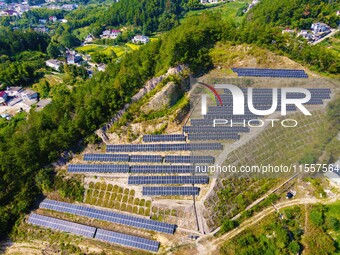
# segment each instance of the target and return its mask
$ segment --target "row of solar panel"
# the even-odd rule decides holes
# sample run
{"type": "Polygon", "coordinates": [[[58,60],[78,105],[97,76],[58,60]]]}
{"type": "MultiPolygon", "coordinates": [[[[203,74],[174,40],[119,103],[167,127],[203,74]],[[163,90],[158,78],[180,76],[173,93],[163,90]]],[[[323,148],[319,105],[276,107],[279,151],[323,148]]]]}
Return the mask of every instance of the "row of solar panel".
{"type": "MultiPolygon", "coordinates": [[[[214,123],[214,119],[191,119],[190,122],[191,126],[212,126],[214,123]]],[[[254,120],[259,118],[258,116],[253,119],[249,118],[234,118],[233,116],[229,119],[231,119],[236,123],[245,120],[247,123],[250,120],[252,120],[252,123],[255,125],[260,123],[260,121],[256,121],[254,120]]],[[[225,117],[221,118],[224,119],[225,119],[225,117]]],[[[216,120],[216,124],[218,123],[216,120]]],[[[223,124],[221,123],[219,123],[219,124],[223,124]]],[[[217,119],[219,118],[215,118],[217,119]]]]}
{"type": "Polygon", "coordinates": [[[138,155],[118,154],[85,154],[83,159],[87,161],[108,162],[143,162],[162,163],[163,161],[167,163],[214,163],[214,158],[210,156],[184,156],[168,155],[164,157],[160,155],[138,155]]]}
{"type": "Polygon", "coordinates": [[[246,76],[275,77],[287,77],[304,78],[308,78],[308,76],[305,72],[304,70],[300,70],[280,69],[265,69],[245,68],[232,68],[233,72],[235,72],[240,76],[246,76]]]}
{"type": "MultiPolygon", "coordinates": [[[[258,105],[270,104],[271,105],[273,101],[272,98],[265,98],[260,97],[256,98],[253,98],[252,104],[255,106],[258,105]]],[[[317,102],[321,104],[323,103],[323,98],[312,98],[307,102],[303,104],[310,104],[310,102],[317,102]]],[[[233,101],[233,99],[229,97],[221,97],[222,102],[225,103],[232,103],[233,101]]],[[[277,105],[281,106],[281,99],[278,99],[277,104],[277,105]]]]}
{"type": "Polygon", "coordinates": [[[143,187],[142,192],[143,195],[152,196],[180,196],[195,195],[199,195],[199,193],[200,189],[197,187],[179,187],[169,186],[165,186],[163,187],[143,187]]]}
{"type": "Polygon", "coordinates": [[[208,184],[209,182],[209,176],[203,175],[201,176],[129,176],[128,180],[128,184],[134,185],[151,184],[203,184],[208,184]]]}
{"type": "Polygon", "coordinates": [[[92,227],[68,221],[62,220],[55,218],[45,216],[32,213],[28,219],[28,223],[39,226],[49,228],[74,234],[86,237],[93,238],[103,241],[107,242],[140,249],[148,251],[157,252],[161,243],[148,239],[139,237],[106,230],[92,227]]]}
{"type": "Polygon", "coordinates": [[[223,146],[219,143],[201,143],[193,144],[195,143],[191,143],[189,144],[138,144],[134,145],[136,144],[107,145],[107,152],[117,152],[150,151],[188,151],[209,150],[222,150],[223,146]]]}
{"type": "Polygon", "coordinates": [[[192,141],[211,141],[230,140],[238,140],[240,139],[240,135],[239,134],[231,133],[209,133],[205,134],[195,133],[194,134],[190,133],[188,135],[188,139],[192,141]]]}
{"type": "MultiPolygon", "coordinates": [[[[308,90],[312,93],[322,93],[329,94],[331,93],[331,89],[327,88],[305,88],[308,90]]],[[[272,88],[253,88],[253,92],[266,93],[272,93],[272,88]]],[[[248,88],[239,88],[244,92],[242,93],[246,93],[248,92],[248,88]]],[[[228,89],[224,89],[225,93],[230,93],[230,90],[228,89]]],[[[278,90],[279,94],[281,91],[281,90],[279,87],[278,90]]],[[[291,93],[290,91],[289,95],[291,93]]]]}
{"type": "Polygon", "coordinates": [[[236,127],[222,126],[218,126],[214,127],[208,126],[184,126],[183,128],[183,132],[190,133],[220,133],[224,132],[235,133],[246,133],[250,131],[249,127],[235,126],[236,127]]]}
{"type": "Polygon", "coordinates": [[[308,75],[303,74],[287,73],[274,72],[268,73],[249,72],[237,72],[237,73],[239,77],[242,76],[249,77],[247,76],[260,77],[272,77],[289,78],[308,78],[308,75]]]}
{"type": "MultiPolygon", "coordinates": [[[[101,165],[96,164],[91,166],[91,168],[87,167],[90,165],[76,164],[71,164],[68,168],[68,172],[73,173],[128,173],[135,174],[154,173],[152,174],[161,173],[165,174],[184,173],[194,173],[194,165],[140,165],[128,166],[129,171],[126,171],[126,165],[109,165],[105,168],[96,167],[101,165]],[[118,166],[122,166],[121,168],[118,166]]],[[[214,160],[210,160],[209,163],[213,163],[214,160]]],[[[213,140],[215,139],[210,139],[213,140]]],[[[222,139],[217,139],[220,140],[222,139]]]]}
{"type": "MultiPolygon", "coordinates": [[[[272,106],[270,105],[272,104],[258,104],[253,106],[259,110],[265,110],[272,106]]],[[[222,107],[227,107],[231,108],[233,107],[233,103],[231,102],[222,102],[222,107]]],[[[297,110],[295,105],[287,105],[286,107],[287,111],[295,111],[297,110]]],[[[281,109],[281,105],[278,105],[275,111],[280,111],[281,109]]],[[[247,112],[249,111],[247,107],[245,105],[245,111],[247,112]]]]}
{"type": "Polygon", "coordinates": [[[92,208],[80,205],[57,201],[53,200],[46,199],[40,204],[40,208],[42,208],[65,213],[69,213],[74,215],[86,217],[109,222],[115,223],[138,228],[160,232],[171,234],[175,232],[176,225],[160,222],[149,219],[142,218],[114,212],[92,208]]]}
{"type": "Polygon", "coordinates": [[[131,166],[131,173],[138,173],[136,174],[145,173],[193,173],[194,171],[194,166],[190,165],[175,165],[167,166],[169,165],[164,166],[154,165],[139,165],[137,166],[131,166]]]}
{"type": "Polygon", "coordinates": [[[169,135],[143,135],[143,142],[175,142],[186,141],[186,137],[182,134],[171,134],[169,135]]]}
{"type": "Polygon", "coordinates": [[[275,71],[290,72],[305,73],[305,71],[301,69],[281,69],[265,68],[230,68],[234,71],[245,70],[253,71],[251,70],[256,71],[275,71]]]}

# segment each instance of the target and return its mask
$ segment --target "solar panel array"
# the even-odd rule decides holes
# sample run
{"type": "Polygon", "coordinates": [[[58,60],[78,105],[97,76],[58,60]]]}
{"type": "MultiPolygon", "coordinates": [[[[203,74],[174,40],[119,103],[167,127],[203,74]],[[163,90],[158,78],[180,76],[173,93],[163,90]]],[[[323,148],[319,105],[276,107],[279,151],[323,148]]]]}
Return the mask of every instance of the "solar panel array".
{"type": "Polygon", "coordinates": [[[129,176],[128,180],[128,184],[136,185],[147,184],[208,184],[209,182],[209,177],[205,175],[203,176],[129,176]]]}
{"type": "Polygon", "coordinates": [[[129,160],[129,155],[127,154],[85,154],[84,156],[84,160],[87,161],[95,161],[112,162],[128,162],[129,160]]]}
{"type": "Polygon", "coordinates": [[[215,162],[215,158],[211,156],[180,156],[172,155],[169,155],[165,156],[165,162],[170,163],[193,163],[208,164],[212,164],[215,162]]]}
{"type": "Polygon", "coordinates": [[[54,218],[41,215],[32,213],[29,217],[28,219],[28,223],[40,226],[54,229],[71,233],[82,236],[89,237],[93,238],[95,234],[96,228],[80,224],[54,218]]]}
{"type": "Polygon", "coordinates": [[[131,155],[130,158],[130,162],[144,162],[161,163],[163,161],[163,157],[160,155],[131,155]]]}
{"type": "Polygon", "coordinates": [[[96,239],[107,242],[112,243],[118,244],[131,247],[145,250],[153,252],[157,252],[159,248],[160,244],[160,243],[155,241],[144,238],[128,235],[116,232],[100,229],[98,229],[96,233],[95,239],[96,239]]]}
{"type": "Polygon", "coordinates": [[[241,132],[246,133],[244,132],[249,132],[249,128],[247,127],[237,126],[233,127],[227,126],[215,126],[217,127],[209,126],[184,126],[183,128],[183,132],[190,133],[220,133],[224,132],[237,133],[241,132]]]}
{"type": "Polygon", "coordinates": [[[160,244],[159,242],[143,238],[111,231],[100,229],[68,221],[62,220],[55,218],[32,213],[28,219],[28,223],[34,225],[58,230],[71,233],[82,236],[86,237],[93,238],[103,241],[126,246],[145,250],[154,252],[158,251],[160,244]]]}
{"type": "Polygon", "coordinates": [[[195,133],[189,133],[188,136],[188,140],[193,141],[210,141],[229,140],[238,140],[240,139],[240,135],[236,133],[209,133],[205,134],[195,133]]]}
{"type": "Polygon", "coordinates": [[[131,168],[130,172],[133,173],[141,174],[150,173],[193,173],[194,169],[194,167],[190,165],[137,165],[135,166],[131,166],[131,168]]]}
{"type": "Polygon", "coordinates": [[[185,151],[206,150],[222,150],[223,148],[222,144],[216,143],[200,143],[194,144],[190,143],[192,144],[129,144],[111,145],[107,145],[107,152],[119,152],[124,151],[122,152],[153,151],[185,151]]]}
{"type": "Polygon", "coordinates": [[[143,187],[142,193],[143,195],[154,196],[178,196],[183,195],[181,196],[194,195],[199,195],[199,193],[200,189],[197,187],[178,187],[170,186],[166,186],[164,187],[143,187]]]}
{"type": "Polygon", "coordinates": [[[304,70],[283,69],[273,69],[253,68],[232,68],[232,71],[237,73],[239,77],[240,76],[244,76],[265,77],[272,77],[291,78],[308,78],[308,75],[306,74],[304,70]]]}
{"type": "Polygon", "coordinates": [[[182,134],[171,134],[169,135],[143,135],[143,142],[178,142],[182,141],[184,142],[186,141],[186,137],[182,134]]]}
{"type": "Polygon", "coordinates": [[[68,166],[68,172],[75,173],[97,172],[100,173],[128,173],[130,168],[129,165],[124,165],[104,164],[71,164],[69,165],[68,166]]]}
{"type": "Polygon", "coordinates": [[[43,208],[52,210],[86,217],[116,223],[133,227],[155,231],[164,233],[173,234],[177,225],[169,224],[165,223],[133,216],[102,210],[91,208],[85,206],[67,203],[53,200],[46,199],[40,204],[40,208],[43,208]]]}

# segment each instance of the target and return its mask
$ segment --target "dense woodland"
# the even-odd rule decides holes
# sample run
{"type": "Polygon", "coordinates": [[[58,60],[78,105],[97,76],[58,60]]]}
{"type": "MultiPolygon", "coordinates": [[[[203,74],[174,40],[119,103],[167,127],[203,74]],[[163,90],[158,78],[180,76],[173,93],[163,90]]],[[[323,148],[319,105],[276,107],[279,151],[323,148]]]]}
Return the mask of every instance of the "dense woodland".
{"type": "MultiPolygon", "coordinates": [[[[56,161],[62,151],[72,148],[81,141],[86,142],[96,129],[118,111],[145,82],[152,77],[163,73],[171,66],[178,64],[187,64],[195,74],[202,74],[214,66],[208,52],[219,41],[228,41],[234,43],[252,43],[286,55],[316,70],[327,73],[340,73],[340,59],[325,48],[309,45],[305,42],[283,36],[278,28],[264,25],[256,26],[249,20],[238,27],[231,21],[224,21],[219,13],[205,12],[200,15],[188,18],[179,24],[178,19],[188,7],[186,1],[146,1],[124,0],[112,6],[107,12],[100,12],[100,7],[81,8],[70,14],[70,22],[58,27],[52,39],[45,35],[32,32],[13,31],[0,28],[0,63],[1,67],[0,80],[11,85],[17,85],[22,82],[30,83],[40,75],[36,71],[48,50],[48,44],[70,47],[77,43],[73,29],[89,26],[99,31],[106,26],[133,25],[139,26],[147,34],[155,31],[173,29],[165,33],[156,41],[143,46],[137,51],[128,54],[117,62],[108,63],[107,71],[96,74],[86,81],[75,79],[69,84],[62,83],[53,88],[53,102],[40,112],[31,111],[28,117],[21,114],[0,128],[0,238],[4,238],[10,231],[18,218],[28,212],[43,189],[52,188],[73,199],[79,199],[79,194],[76,181],[71,185],[62,185],[61,181],[50,179],[49,163],[56,161]],[[22,65],[22,72],[13,72],[12,68],[6,67],[16,65],[22,65]],[[37,59],[38,63],[30,59],[38,50],[42,55],[32,58],[37,59]],[[23,75],[11,77],[18,73],[23,75]],[[65,192],[66,187],[72,188],[65,192]]],[[[72,72],[82,71],[66,69],[72,72]]],[[[255,9],[252,15],[256,16],[255,9]]]]}

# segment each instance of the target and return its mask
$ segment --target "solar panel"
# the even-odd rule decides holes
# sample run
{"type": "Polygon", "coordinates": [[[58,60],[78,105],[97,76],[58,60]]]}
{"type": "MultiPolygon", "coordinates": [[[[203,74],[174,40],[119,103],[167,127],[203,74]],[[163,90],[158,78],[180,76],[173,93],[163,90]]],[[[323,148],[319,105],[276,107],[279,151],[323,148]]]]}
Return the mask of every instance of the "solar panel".
{"type": "Polygon", "coordinates": [[[190,133],[220,133],[224,132],[237,133],[241,132],[244,133],[249,132],[250,129],[248,127],[238,126],[231,127],[229,126],[215,126],[217,127],[209,126],[184,126],[183,128],[183,132],[190,133]]]}
{"type": "Polygon", "coordinates": [[[111,231],[100,229],[98,229],[96,233],[95,239],[111,243],[118,244],[129,247],[141,249],[153,252],[157,252],[159,248],[160,244],[160,243],[155,241],[144,238],[129,235],[111,231]]]}
{"type": "Polygon", "coordinates": [[[128,184],[134,185],[149,184],[208,184],[209,182],[209,177],[205,175],[201,175],[203,176],[129,176],[128,180],[128,184]]]}
{"type": "Polygon", "coordinates": [[[86,173],[90,172],[101,173],[128,173],[129,171],[129,165],[125,165],[107,164],[72,164],[68,165],[68,172],[73,173],[86,173]]]}
{"type": "Polygon", "coordinates": [[[84,160],[86,161],[90,161],[107,162],[128,162],[129,160],[129,155],[127,154],[84,154],[84,160]]]}
{"type": "Polygon", "coordinates": [[[170,142],[186,141],[186,137],[182,134],[170,134],[168,135],[143,135],[143,142],[161,142],[165,141],[170,142]]]}
{"type": "Polygon", "coordinates": [[[131,168],[130,172],[139,174],[142,173],[193,173],[194,171],[194,167],[190,165],[138,165],[134,166],[131,166],[131,168]]]}
{"type": "Polygon", "coordinates": [[[200,143],[198,144],[129,144],[111,145],[107,145],[107,152],[119,152],[123,151],[127,152],[140,151],[182,151],[203,150],[222,150],[223,148],[222,144],[216,143],[200,143]]]}
{"type": "Polygon", "coordinates": [[[152,196],[163,196],[192,195],[199,195],[199,190],[201,190],[197,187],[178,187],[170,186],[166,186],[164,187],[143,187],[142,193],[143,195],[152,196]]]}
{"type": "Polygon", "coordinates": [[[219,119],[233,120],[233,122],[235,126],[239,125],[243,125],[243,123],[244,119],[246,122],[246,123],[250,120],[252,120],[252,122],[251,122],[253,125],[258,124],[260,124],[259,117],[260,116],[255,117],[254,119],[250,118],[239,118],[232,116],[228,118],[224,115],[216,115],[215,114],[216,118],[197,119],[191,119],[190,122],[191,126],[213,126],[214,120],[215,119],[219,119]],[[236,124],[238,123],[242,123],[242,124],[236,124]]]}
{"type": "Polygon", "coordinates": [[[95,234],[96,228],[80,224],[54,218],[41,215],[32,213],[29,217],[28,219],[28,223],[39,226],[53,229],[71,233],[82,236],[89,237],[93,238],[95,234]]]}
{"type": "Polygon", "coordinates": [[[245,76],[266,77],[272,77],[291,78],[308,78],[308,76],[305,72],[304,70],[281,69],[273,69],[253,68],[232,68],[233,72],[235,72],[240,76],[245,76]]]}
{"type": "Polygon", "coordinates": [[[130,158],[130,162],[146,162],[161,163],[163,161],[163,157],[160,155],[131,155],[130,158]]]}
{"type": "Polygon", "coordinates": [[[180,156],[172,155],[169,155],[165,156],[165,162],[170,163],[193,163],[208,164],[212,164],[215,162],[215,158],[211,156],[180,156]]]}
{"type": "Polygon", "coordinates": [[[191,134],[193,133],[189,133],[188,136],[188,140],[193,141],[211,141],[216,140],[214,141],[223,140],[238,140],[240,139],[240,135],[235,133],[209,133],[205,134],[197,133],[191,134]]]}
{"type": "Polygon", "coordinates": [[[176,225],[160,222],[152,220],[124,214],[103,210],[101,210],[84,206],[52,200],[46,199],[40,204],[40,208],[42,208],[76,215],[110,222],[129,226],[144,229],[160,232],[171,234],[175,232],[176,225]]]}

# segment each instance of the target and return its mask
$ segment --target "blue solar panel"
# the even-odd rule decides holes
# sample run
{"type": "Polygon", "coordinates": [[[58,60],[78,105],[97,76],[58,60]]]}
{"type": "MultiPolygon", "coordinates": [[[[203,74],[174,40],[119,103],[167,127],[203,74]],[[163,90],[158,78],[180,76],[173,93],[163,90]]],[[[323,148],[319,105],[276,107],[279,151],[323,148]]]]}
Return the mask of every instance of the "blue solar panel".
{"type": "Polygon", "coordinates": [[[172,155],[169,155],[165,156],[165,162],[170,163],[193,163],[208,164],[212,164],[215,162],[215,158],[211,156],[182,156],[172,155]]]}
{"type": "Polygon", "coordinates": [[[129,235],[111,231],[100,229],[98,229],[96,233],[95,239],[111,243],[119,244],[125,246],[141,249],[153,252],[157,252],[159,248],[160,244],[160,243],[155,241],[144,238],[129,235]]]}
{"type": "Polygon", "coordinates": [[[231,127],[227,126],[215,126],[217,127],[209,126],[184,126],[183,128],[183,132],[190,133],[220,133],[224,132],[237,133],[241,132],[244,133],[249,132],[250,129],[248,127],[238,126],[231,127]]]}
{"type": "Polygon", "coordinates": [[[239,75],[237,76],[245,76],[266,77],[272,77],[291,78],[308,78],[308,76],[305,72],[304,70],[281,69],[272,69],[252,68],[233,68],[231,69],[239,75]]]}
{"type": "Polygon", "coordinates": [[[204,143],[194,144],[190,143],[192,144],[133,144],[107,145],[107,152],[119,152],[146,151],[186,151],[207,150],[222,150],[223,148],[222,144],[216,143],[204,143]]]}
{"type": "Polygon", "coordinates": [[[149,184],[208,184],[209,182],[209,177],[205,175],[201,175],[203,176],[129,176],[128,180],[128,184],[134,185],[149,184]]]}
{"type": "Polygon", "coordinates": [[[203,133],[205,134],[199,133],[193,133],[195,134],[189,133],[188,136],[188,140],[193,141],[211,141],[216,140],[214,141],[225,140],[239,140],[241,136],[235,133],[203,133]]]}
{"type": "Polygon", "coordinates": [[[130,172],[139,174],[142,173],[193,173],[194,171],[194,167],[190,165],[138,165],[134,166],[131,166],[131,168],[130,172]]]}
{"type": "Polygon", "coordinates": [[[89,237],[93,238],[95,234],[96,228],[80,224],[54,218],[36,214],[32,213],[29,217],[28,219],[28,223],[39,226],[53,229],[71,233],[82,236],[89,237]]]}
{"type": "Polygon", "coordinates": [[[109,211],[92,208],[80,205],[73,204],[46,199],[40,204],[40,208],[48,209],[61,212],[68,213],[80,216],[92,218],[96,219],[115,223],[129,226],[139,228],[172,234],[173,234],[177,225],[169,224],[152,220],[124,214],[117,213],[109,211]]]}
{"type": "Polygon", "coordinates": [[[192,195],[198,195],[200,189],[197,187],[185,187],[169,186],[166,186],[162,187],[143,187],[142,193],[143,195],[152,196],[176,196],[185,195],[183,196],[192,195]]]}
{"type": "Polygon", "coordinates": [[[129,165],[125,165],[107,164],[72,164],[68,165],[68,172],[73,173],[86,173],[90,172],[101,173],[128,173],[129,171],[129,165]]]}
{"type": "Polygon", "coordinates": [[[178,142],[182,141],[184,142],[186,141],[186,137],[182,134],[171,134],[167,135],[143,135],[143,142],[164,142],[162,141],[171,142],[178,142]]]}
{"type": "Polygon", "coordinates": [[[163,161],[163,157],[160,155],[131,155],[130,158],[130,162],[146,162],[161,163],[163,161]]]}
{"type": "Polygon", "coordinates": [[[84,160],[87,161],[91,161],[108,162],[128,162],[129,160],[129,155],[127,154],[85,154],[84,156],[84,160]]]}

